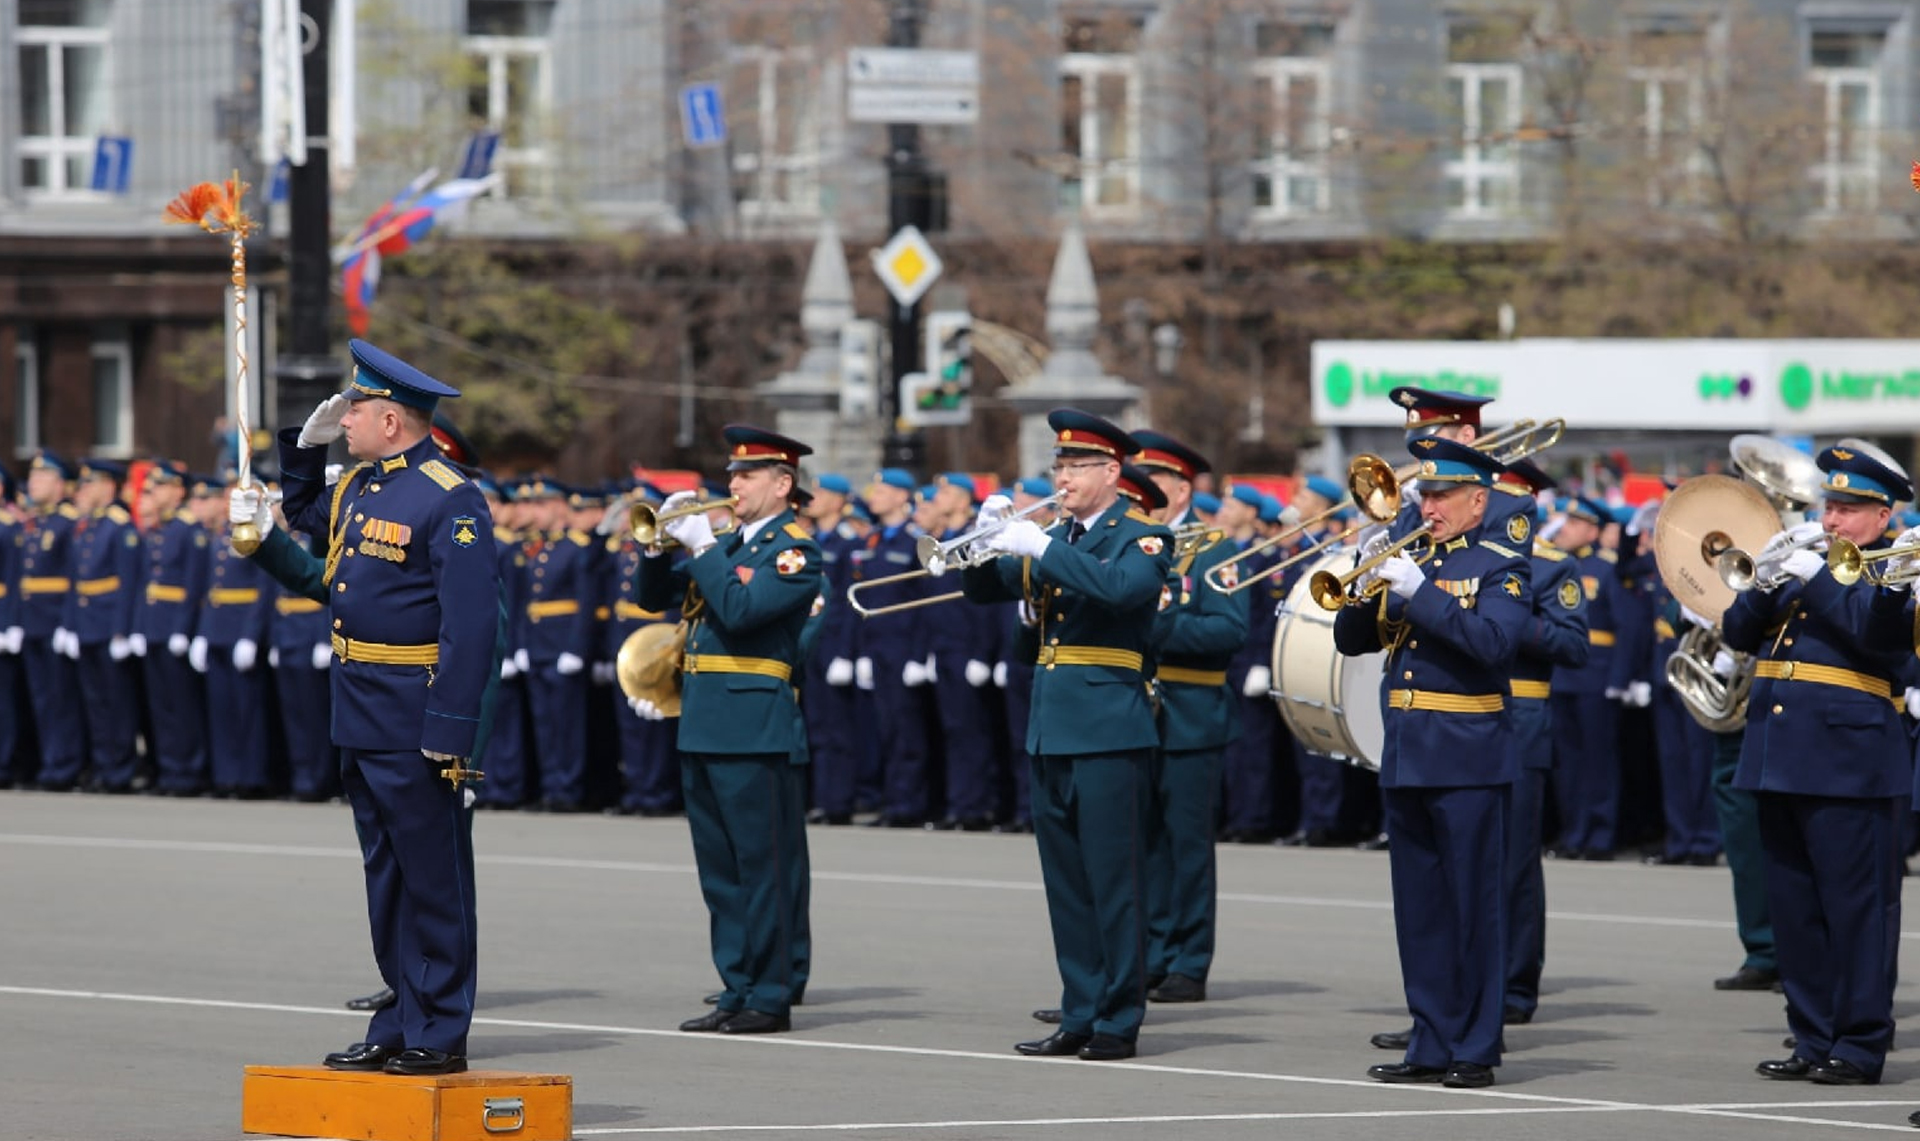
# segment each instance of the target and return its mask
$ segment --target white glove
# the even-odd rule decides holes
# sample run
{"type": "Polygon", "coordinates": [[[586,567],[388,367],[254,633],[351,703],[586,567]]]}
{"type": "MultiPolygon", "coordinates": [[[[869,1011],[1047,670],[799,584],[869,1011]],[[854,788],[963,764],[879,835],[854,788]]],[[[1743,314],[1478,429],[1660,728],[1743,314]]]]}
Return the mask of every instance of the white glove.
{"type": "Polygon", "coordinates": [[[986,662],[975,659],[969,659],[965,666],[965,679],[970,686],[977,688],[984,686],[993,679],[993,669],[986,662]]]}
{"type": "Polygon", "coordinates": [[[1626,534],[1637,535],[1650,531],[1654,524],[1661,504],[1660,500],[1649,500],[1636,511],[1626,528],[1626,534]]]}
{"type": "Polygon", "coordinates": [[[1680,609],[1681,616],[1686,621],[1704,629],[1712,629],[1718,624],[1713,621],[1683,605],[1680,609]]]}
{"type": "Polygon", "coordinates": [[[247,639],[241,639],[235,642],[232,653],[232,663],[237,671],[244,673],[250,671],[256,663],[257,651],[257,645],[254,641],[247,639]]]}
{"type": "Polygon", "coordinates": [[[591,680],[594,685],[610,685],[614,678],[614,664],[610,662],[594,662],[591,666],[591,680]]]}
{"type": "Polygon", "coordinates": [[[1626,704],[1638,708],[1644,708],[1650,705],[1652,692],[1651,685],[1648,681],[1631,681],[1625,695],[1626,704]]]}
{"type": "Polygon", "coordinates": [[[994,663],[992,675],[995,686],[1003,689],[1007,687],[1008,664],[1004,661],[994,663]]]}
{"type": "Polygon", "coordinates": [[[1778,565],[1781,572],[1804,583],[1819,573],[1827,564],[1823,556],[1811,550],[1802,549],[1785,556],[1778,565]]]}
{"type": "Polygon", "coordinates": [[[500,676],[502,680],[510,680],[518,676],[519,669],[510,653],[502,659],[500,667],[500,676]]]}
{"type": "Polygon", "coordinates": [[[19,654],[24,644],[24,629],[18,625],[6,629],[0,637],[0,652],[15,655],[19,654]]]}
{"type": "Polygon", "coordinates": [[[330,463],[325,466],[323,479],[325,484],[330,487],[338,484],[344,472],[344,465],[337,463],[330,463]]]}
{"type": "Polygon", "coordinates": [[[175,657],[185,656],[189,652],[190,640],[187,634],[181,633],[176,633],[169,636],[167,643],[167,651],[175,657]]]}
{"type": "Polygon", "coordinates": [[[666,534],[693,554],[697,555],[705,552],[715,542],[711,525],[704,512],[669,520],[665,525],[666,534]]]}
{"type": "Polygon", "coordinates": [[[902,684],[908,687],[918,687],[924,685],[928,680],[925,666],[922,662],[910,660],[904,664],[902,672],[902,684]]]}
{"type": "Polygon", "coordinates": [[[555,669],[562,676],[572,676],[581,672],[585,665],[583,659],[576,655],[569,652],[562,652],[556,660],[555,669]]]}
{"type": "Polygon", "coordinates": [[[936,659],[933,654],[929,654],[925,660],[925,668],[926,680],[930,683],[938,683],[938,672],[936,659]]]}
{"type": "Polygon", "coordinates": [[[1036,612],[1031,603],[1023,599],[1017,605],[1018,620],[1026,627],[1033,627],[1037,625],[1039,620],[1036,612]]]}
{"type": "Polygon", "coordinates": [[[608,505],[601,519],[594,529],[594,534],[604,537],[613,534],[615,530],[624,527],[629,513],[627,496],[620,496],[608,505]]]}
{"type": "Polygon", "coordinates": [[[1770,556],[1776,556],[1787,549],[1818,537],[1824,530],[1818,520],[1808,520],[1781,531],[1772,536],[1755,556],[1756,561],[1764,561],[1770,556]]]}
{"type": "Polygon", "coordinates": [[[49,640],[50,646],[54,653],[61,656],[68,656],[67,641],[72,636],[70,631],[63,627],[57,627],[52,633],[49,640]]]}
{"type": "Polygon", "coordinates": [[[1038,558],[1043,556],[1052,541],[1039,526],[1031,521],[1022,519],[1008,523],[998,532],[984,541],[988,549],[1003,554],[1038,558]]]}
{"type": "Polygon", "coordinates": [[[114,661],[123,661],[131,655],[132,651],[130,637],[123,635],[115,635],[110,638],[108,646],[110,659],[114,661]]]}
{"type": "Polygon", "coordinates": [[[1617,687],[1607,686],[1603,692],[1603,696],[1610,701],[1620,701],[1624,703],[1626,698],[1626,691],[1617,687]]]}
{"type": "Polygon", "coordinates": [[[1012,514],[1013,506],[1010,498],[1002,494],[994,494],[986,499],[979,509],[975,524],[975,528],[984,527],[997,522],[1012,514]]]}
{"type": "Polygon", "coordinates": [[[144,634],[134,633],[128,636],[128,648],[131,656],[144,658],[148,650],[148,643],[144,634]]]}
{"type": "MultiPolygon", "coordinates": [[[[1879,574],[1886,576],[1904,576],[1911,573],[1916,561],[1914,555],[1899,555],[1883,559],[1879,574]]],[[[1893,546],[1900,547],[1912,545],[1920,541],[1920,527],[1906,529],[1895,540],[1893,546]]],[[[1902,577],[1896,577],[1894,581],[1886,582],[1888,587],[1897,591],[1906,591],[1912,588],[1912,580],[1902,577]]]]}
{"type": "Polygon", "coordinates": [[[204,636],[197,636],[192,639],[188,653],[189,663],[194,670],[201,673],[207,672],[208,666],[208,644],[204,636]]]}
{"type": "Polygon", "coordinates": [[[1269,666],[1255,665],[1250,667],[1242,686],[1243,696],[1250,698],[1263,698],[1269,695],[1271,687],[1271,672],[1269,666]]]}
{"type": "Polygon", "coordinates": [[[65,632],[65,650],[66,656],[73,660],[78,660],[81,653],[81,645],[76,632],[69,630],[65,632]]]}
{"type": "Polygon", "coordinates": [[[855,680],[858,689],[870,691],[874,689],[873,663],[869,657],[861,657],[855,661],[855,680]]]}
{"type": "Polygon", "coordinates": [[[1379,553],[1391,543],[1388,524],[1382,523],[1374,523],[1363,529],[1357,537],[1356,547],[1362,561],[1379,553]]]}
{"type": "Polygon", "coordinates": [[[1920,689],[1908,688],[1905,692],[1905,707],[1909,716],[1920,720],[1920,689]]]}
{"type": "Polygon", "coordinates": [[[333,657],[331,644],[325,643],[316,643],[312,649],[310,661],[313,669],[317,671],[326,671],[330,668],[333,657]]]}
{"type": "Polygon", "coordinates": [[[327,445],[341,437],[344,431],[341,421],[348,410],[349,402],[344,394],[334,394],[319,404],[303,425],[297,439],[298,446],[303,448],[327,445]]]}
{"type": "Polygon", "coordinates": [[[666,720],[664,712],[652,702],[642,698],[630,697],[628,703],[631,710],[643,720],[654,721],[666,720]]]}
{"type": "Polygon", "coordinates": [[[528,651],[523,648],[514,652],[513,661],[519,673],[530,673],[530,659],[528,651]]]}
{"type": "Polygon", "coordinates": [[[1424,571],[1411,558],[1404,555],[1395,555],[1384,562],[1379,570],[1380,578],[1388,584],[1388,589],[1395,595],[1403,599],[1411,599],[1425,580],[1424,571]]]}
{"type": "Polygon", "coordinates": [[[1710,667],[1712,673],[1723,678],[1728,678],[1735,672],[1737,663],[1732,653],[1724,649],[1717,650],[1710,667]]]}
{"type": "Polygon", "coordinates": [[[278,647],[270,647],[268,654],[268,664],[270,668],[277,669],[280,665],[280,652],[278,647]]]}
{"type": "Polygon", "coordinates": [[[840,658],[835,658],[830,661],[825,673],[825,682],[832,686],[841,687],[849,685],[854,681],[855,673],[854,663],[850,659],[840,658]]]}
{"type": "Polygon", "coordinates": [[[262,488],[255,485],[234,490],[229,500],[229,523],[236,526],[246,523],[253,523],[263,538],[273,529],[274,522],[270,508],[262,488]]]}

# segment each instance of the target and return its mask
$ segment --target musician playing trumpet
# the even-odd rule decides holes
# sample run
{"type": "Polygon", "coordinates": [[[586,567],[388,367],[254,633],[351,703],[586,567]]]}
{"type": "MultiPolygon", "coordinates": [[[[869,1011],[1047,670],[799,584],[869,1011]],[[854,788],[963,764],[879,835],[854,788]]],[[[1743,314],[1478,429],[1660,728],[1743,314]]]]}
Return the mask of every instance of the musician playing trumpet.
{"type": "MultiPolygon", "coordinates": [[[[1776,537],[1754,563],[1777,568],[1773,588],[1741,592],[1722,617],[1725,647],[1759,655],[1735,786],[1756,793],[1768,896],[1794,1049],[1791,1057],[1760,1062],[1756,1071],[1767,1078],[1845,1085],[1878,1083],[1893,1034],[1892,988],[1900,909],[1901,825],[1910,800],[1910,747],[1901,722],[1899,672],[1911,648],[1911,625],[1897,615],[1905,599],[1877,600],[1872,584],[1836,580],[1824,557],[1788,531],[1776,537]]],[[[1836,446],[1822,451],[1815,462],[1826,475],[1820,525],[1826,534],[1869,548],[1880,546],[1893,503],[1914,494],[1905,474],[1860,451],[1836,446]]]]}
{"type": "Polygon", "coordinates": [[[1362,578],[1334,620],[1337,650],[1351,657],[1387,649],[1383,681],[1385,732],[1380,778],[1387,827],[1396,931],[1405,995],[1414,1022],[1403,1062],[1370,1066],[1369,1076],[1386,1083],[1437,1082],[1460,1089],[1489,1086],[1501,1059],[1502,997],[1505,987],[1505,883],[1503,871],[1510,792],[1519,758],[1507,745],[1505,709],[1511,669],[1531,615],[1530,556],[1484,534],[1491,485],[1504,466],[1485,452],[1437,436],[1411,439],[1407,448],[1420,462],[1421,516],[1433,543],[1424,567],[1404,551],[1385,559],[1373,573],[1384,588],[1368,591],[1362,578]]]}

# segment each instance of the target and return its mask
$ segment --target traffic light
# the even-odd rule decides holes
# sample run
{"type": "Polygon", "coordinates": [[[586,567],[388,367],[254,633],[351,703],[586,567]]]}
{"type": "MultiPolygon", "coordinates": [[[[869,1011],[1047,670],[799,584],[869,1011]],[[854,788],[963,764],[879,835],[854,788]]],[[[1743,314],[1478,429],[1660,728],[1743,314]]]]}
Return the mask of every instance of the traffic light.
{"type": "Polygon", "coordinates": [[[841,389],[839,410],[843,420],[860,421],[873,416],[879,408],[883,342],[881,326],[876,320],[852,319],[842,326],[840,346],[840,375],[841,389]]]}
{"type": "Polygon", "coordinates": [[[903,378],[902,395],[903,415],[914,425],[962,425],[970,422],[973,375],[970,313],[963,310],[936,310],[926,315],[926,366],[923,373],[903,378]]]}

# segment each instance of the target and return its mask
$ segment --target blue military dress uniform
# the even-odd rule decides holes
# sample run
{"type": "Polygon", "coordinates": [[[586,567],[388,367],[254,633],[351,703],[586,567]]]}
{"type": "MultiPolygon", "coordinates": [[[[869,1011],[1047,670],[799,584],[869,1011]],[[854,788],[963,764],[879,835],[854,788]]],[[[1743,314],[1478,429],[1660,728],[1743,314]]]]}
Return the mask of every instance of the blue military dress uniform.
{"type": "MultiPolygon", "coordinates": [[[[26,775],[17,767],[21,743],[28,735],[22,731],[29,722],[29,704],[20,668],[19,654],[25,642],[20,613],[19,572],[24,536],[20,523],[0,510],[0,705],[10,710],[10,715],[0,719],[0,788],[10,787],[26,775]],[[15,646],[11,640],[19,630],[23,645],[15,646]]],[[[0,467],[0,506],[11,508],[15,503],[15,485],[10,472],[0,467]]]]}
{"type": "MultiPolygon", "coordinates": [[[[963,572],[967,599],[992,604],[1024,600],[1036,614],[1038,647],[1027,742],[1032,768],[1032,812],[1062,989],[1060,1031],[1052,1038],[1018,1047],[1023,1054],[1071,1054],[1108,1059],[1131,1056],[1145,1013],[1146,900],[1143,873],[1149,799],[1149,765],[1160,740],[1144,674],[1157,608],[1173,562],[1171,532],[1119,498],[1092,520],[1064,518],[1049,529],[1042,557],[1003,557],[963,572]]],[[[1103,419],[1064,408],[1048,416],[1056,435],[1056,455],[1069,460],[1118,459],[1138,449],[1129,436],[1103,419]]]]}
{"type": "MultiPolygon", "coordinates": [[[[828,669],[837,660],[850,664],[859,656],[856,647],[860,620],[846,600],[855,553],[864,544],[850,523],[843,519],[816,537],[823,565],[823,604],[814,652],[807,658],[807,680],[803,690],[803,712],[807,725],[811,759],[812,803],[818,820],[847,824],[855,811],[860,750],[855,744],[866,736],[857,732],[857,692],[851,678],[841,684],[829,684],[828,669]]],[[[848,494],[852,487],[842,476],[822,476],[819,485],[826,489],[829,477],[837,481],[832,489],[848,494]]]]}
{"type": "MultiPolygon", "coordinates": [[[[22,523],[19,587],[21,620],[24,635],[22,656],[40,750],[36,781],[43,789],[68,790],[78,782],[88,751],[78,672],[73,660],[53,647],[54,635],[62,626],[72,582],[71,543],[79,515],[69,502],[37,504],[22,523]]],[[[69,482],[76,472],[69,461],[44,448],[33,458],[32,467],[52,470],[69,482]]]]}
{"type": "MultiPolygon", "coordinates": [[[[930,760],[927,709],[917,688],[907,686],[902,676],[909,662],[917,666],[925,659],[927,607],[861,619],[856,639],[857,657],[871,673],[871,689],[863,689],[880,739],[881,820],[895,825],[918,826],[927,820],[931,804],[930,760]]],[[[914,550],[922,532],[909,520],[892,525],[876,522],[863,547],[852,552],[849,580],[855,584],[904,575],[920,569],[914,550]]],[[[925,597],[935,589],[924,575],[893,586],[862,590],[862,605],[877,608],[925,597]]],[[[912,486],[907,472],[890,469],[879,474],[882,481],[912,486]]]]}
{"type": "Polygon", "coordinates": [[[599,560],[591,535],[563,528],[545,534],[529,555],[523,585],[525,593],[521,648],[527,649],[530,665],[527,684],[542,801],[549,808],[572,811],[585,805],[589,795],[587,721],[589,677],[583,666],[596,658],[593,611],[601,588],[596,573],[599,560]],[[577,661],[582,667],[571,673],[563,671],[563,656],[569,669],[577,661]]]}
{"type": "MultiPolygon", "coordinates": [[[[623,788],[620,804],[623,810],[651,816],[678,812],[682,806],[679,767],[675,743],[677,726],[669,721],[655,721],[642,718],[621,701],[615,710],[623,788]]],[[[622,527],[622,534],[609,537],[606,544],[615,590],[606,631],[605,660],[617,660],[619,648],[631,635],[646,625],[679,622],[679,609],[651,610],[638,604],[638,576],[644,550],[628,528],[622,527]]]]}
{"type": "MultiPolygon", "coordinates": [[[[1912,746],[1901,716],[1902,672],[1914,649],[1905,594],[1877,591],[1865,584],[1843,585],[1823,566],[1802,581],[1742,592],[1721,618],[1726,647],[1760,656],[1749,698],[1745,734],[1735,786],[1757,793],[1768,897],[1795,1056],[1786,1063],[1762,1062],[1761,1073],[1776,1077],[1808,1077],[1841,1085],[1878,1081],[1893,1034],[1892,990],[1896,967],[1902,867],[1902,825],[1912,800],[1912,746]]],[[[1817,456],[1828,501],[1886,505],[1913,496],[1909,482],[1868,455],[1833,446],[1817,456]]]]}
{"type": "MultiPolygon", "coordinates": [[[[128,657],[141,569],[141,538],[125,505],[116,501],[77,521],[72,542],[72,589],[67,598],[65,625],[79,642],[78,672],[84,694],[92,788],[115,792],[130,792],[135,776],[137,731],[141,720],[134,663],[128,657]]],[[[79,479],[109,479],[117,482],[125,476],[124,464],[87,458],[80,465],[79,479]]]]}
{"type": "MultiPolygon", "coordinates": [[[[1616,694],[1624,690],[1633,671],[1631,664],[1615,652],[1619,635],[1621,586],[1610,553],[1589,544],[1571,551],[1587,599],[1590,654],[1583,667],[1556,669],[1552,682],[1552,721],[1555,745],[1553,784],[1561,827],[1555,849],[1567,858],[1610,858],[1615,846],[1621,784],[1617,739],[1618,709],[1616,694]]],[[[1604,506],[1583,498],[1571,501],[1567,513],[1603,525],[1611,516],[1604,506]]]]}
{"type": "Polygon", "coordinates": [[[196,628],[196,638],[203,646],[208,707],[208,744],[210,781],[217,794],[256,797],[267,795],[273,784],[269,753],[269,696],[271,681],[266,667],[275,593],[272,582],[251,560],[234,552],[225,532],[213,536],[205,595],[196,628]]]}
{"type": "MultiPolygon", "coordinates": [[[[386,985],[398,993],[398,1002],[374,1014],[364,1039],[383,1053],[404,1049],[384,1064],[401,1072],[440,1072],[463,1067],[474,1004],[477,944],[470,814],[461,789],[440,774],[451,763],[437,757],[471,758],[483,733],[487,696],[497,677],[501,593],[491,519],[479,489],[445,461],[430,436],[394,455],[358,465],[326,496],[324,447],[299,448],[296,428],[281,433],[281,461],[289,525],[329,536],[327,576],[332,647],[333,740],[342,751],[342,779],[361,842],[375,957],[386,985]]],[[[423,410],[457,392],[369,344],[350,341],[356,368],[347,395],[351,400],[382,399],[423,410]]],[[[371,1068],[362,1050],[329,1059],[348,1068],[371,1068]]]]}
{"type": "MultiPolygon", "coordinates": [[[[724,986],[713,1015],[681,1025],[683,1030],[786,1030],[795,989],[795,939],[800,935],[792,865],[800,859],[804,808],[790,767],[805,761],[804,734],[794,684],[803,633],[822,585],[819,548],[787,509],[718,539],[711,548],[678,564],[662,553],[640,561],[638,604],[658,612],[680,604],[687,625],[678,734],[683,791],[703,897],[709,910],[712,959],[724,986]]],[[[732,470],[772,464],[795,468],[809,447],[747,424],[725,429],[732,470]]]]}
{"type": "MultiPolygon", "coordinates": [[[[1263,694],[1238,703],[1239,730],[1224,747],[1221,837],[1230,841],[1260,843],[1273,839],[1277,831],[1273,810],[1280,799],[1274,785],[1278,749],[1293,750],[1291,739],[1280,740],[1286,729],[1275,702],[1263,694]]],[[[1285,600],[1289,581],[1272,574],[1243,592],[1248,613],[1248,635],[1228,664],[1228,684],[1235,693],[1243,693],[1250,670],[1269,670],[1279,607],[1285,600]]],[[[1293,552],[1271,547],[1238,563],[1229,574],[1233,583],[1259,575],[1293,552]]],[[[1258,510],[1262,496],[1252,485],[1237,485],[1227,493],[1258,510]]]]}
{"type": "MultiPolygon", "coordinates": [[[[210,781],[205,690],[202,676],[192,668],[187,655],[207,585],[210,549],[207,533],[187,510],[183,509],[154,524],[145,535],[145,568],[133,628],[148,644],[143,662],[153,733],[149,746],[155,770],[155,787],[164,794],[193,795],[205,791],[210,781]]],[[[176,469],[157,465],[146,477],[187,481],[190,477],[176,469]]],[[[218,485],[208,477],[192,477],[194,490],[213,491],[218,485]]]]}
{"type": "MultiPolygon", "coordinates": [[[[324,800],[339,794],[339,756],[331,741],[330,621],[325,604],[282,584],[275,593],[268,640],[274,652],[273,677],[286,748],[290,791],[297,800],[324,800]],[[325,651],[325,656],[316,655],[316,648],[325,651]]],[[[311,547],[310,536],[297,532],[288,538],[303,547],[311,547]]]]}
{"type": "MultiPolygon", "coordinates": [[[[1380,779],[1387,819],[1396,932],[1405,992],[1413,1023],[1404,1063],[1373,1068],[1371,1076],[1390,1081],[1443,1080],[1465,1085],[1486,1085],[1500,1061],[1506,966],[1506,897],[1504,871],[1509,798],[1519,760],[1509,747],[1506,710],[1513,664],[1532,612],[1529,558],[1476,529],[1437,545],[1410,600],[1386,594],[1340,609],[1334,631],[1339,652],[1353,656],[1388,649],[1382,685],[1386,731],[1380,779]]],[[[1437,436],[1410,442],[1424,480],[1489,484],[1501,465],[1483,453],[1437,436]]]]}

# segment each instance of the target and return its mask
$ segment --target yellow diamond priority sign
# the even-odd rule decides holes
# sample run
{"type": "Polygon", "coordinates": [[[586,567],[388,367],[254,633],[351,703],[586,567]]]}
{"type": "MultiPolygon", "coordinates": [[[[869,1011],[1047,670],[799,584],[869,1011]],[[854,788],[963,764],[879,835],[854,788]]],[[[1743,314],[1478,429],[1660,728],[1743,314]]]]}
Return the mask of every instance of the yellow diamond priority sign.
{"type": "Polygon", "coordinates": [[[903,307],[911,307],[927,292],[942,273],[943,265],[939,256],[916,227],[908,225],[896,232],[883,248],[871,254],[875,271],[893,298],[903,307]]]}

